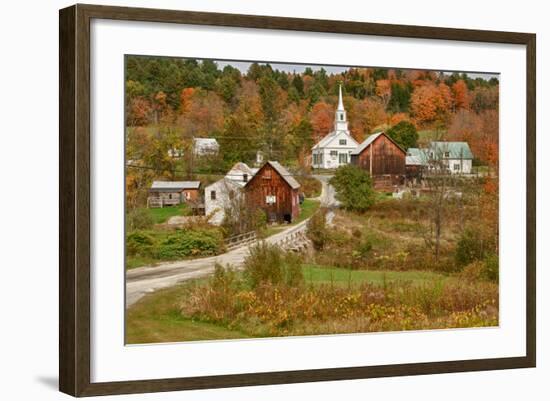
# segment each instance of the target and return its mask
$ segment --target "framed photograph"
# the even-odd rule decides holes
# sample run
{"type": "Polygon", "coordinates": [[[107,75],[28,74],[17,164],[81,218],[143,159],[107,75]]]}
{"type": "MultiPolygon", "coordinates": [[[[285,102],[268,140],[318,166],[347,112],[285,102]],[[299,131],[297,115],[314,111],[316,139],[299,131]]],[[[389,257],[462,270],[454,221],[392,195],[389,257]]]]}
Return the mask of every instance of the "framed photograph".
{"type": "Polygon", "coordinates": [[[536,359],[535,270],[535,34],[85,5],[76,5],[60,11],[60,390],[74,396],[87,396],[534,367],[536,359]]]}

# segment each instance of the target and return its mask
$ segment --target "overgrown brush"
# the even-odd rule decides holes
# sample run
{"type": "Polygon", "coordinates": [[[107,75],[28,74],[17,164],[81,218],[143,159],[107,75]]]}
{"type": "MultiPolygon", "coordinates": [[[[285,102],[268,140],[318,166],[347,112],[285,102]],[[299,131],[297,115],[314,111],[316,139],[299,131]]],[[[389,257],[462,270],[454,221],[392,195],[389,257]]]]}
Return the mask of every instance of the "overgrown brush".
{"type": "Polygon", "coordinates": [[[287,256],[277,257],[269,252],[270,247],[258,247],[252,258],[267,257],[267,267],[260,267],[255,260],[247,267],[256,273],[240,275],[231,270],[217,266],[215,274],[206,284],[188,288],[181,300],[180,311],[186,317],[223,325],[233,329],[237,329],[251,336],[274,336],[427,329],[439,328],[492,326],[498,324],[498,286],[488,282],[465,283],[434,281],[419,286],[408,282],[385,282],[382,286],[366,283],[358,287],[348,288],[323,284],[315,286],[285,280],[282,267],[288,262],[287,256]]]}

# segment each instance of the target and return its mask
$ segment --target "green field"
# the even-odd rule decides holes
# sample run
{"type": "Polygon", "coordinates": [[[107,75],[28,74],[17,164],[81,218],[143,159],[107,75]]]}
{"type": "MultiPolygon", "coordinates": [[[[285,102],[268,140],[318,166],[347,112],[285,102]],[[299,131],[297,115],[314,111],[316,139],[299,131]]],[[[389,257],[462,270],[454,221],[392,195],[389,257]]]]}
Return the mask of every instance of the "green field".
{"type": "Polygon", "coordinates": [[[186,204],[182,203],[182,204],[178,205],[160,208],[148,208],[147,210],[150,214],[155,224],[161,224],[166,222],[170,217],[177,216],[187,215],[189,213],[189,209],[186,204]]]}
{"type": "Polygon", "coordinates": [[[419,285],[436,280],[445,280],[448,278],[441,274],[425,271],[406,271],[402,272],[396,271],[380,271],[352,270],[314,265],[303,265],[303,272],[306,283],[319,284],[332,284],[341,286],[356,285],[366,282],[377,285],[382,285],[391,282],[411,282],[416,285],[419,285]]]}
{"type": "MultiPolygon", "coordinates": [[[[178,305],[178,299],[186,286],[204,283],[205,279],[199,279],[153,293],[146,296],[128,309],[126,317],[126,342],[132,344],[205,340],[228,339],[244,338],[249,337],[244,333],[214,324],[183,318],[179,312],[178,305]]],[[[305,284],[322,285],[331,284],[339,286],[357,285],[367,282],[382,286],[384,282],[412,282],[418,285],[436,280],[445,280],[446,276],[435,273],[411,271],[407,272],[383,271],[356,271],[312,265],[303,265],[305,284]]]]}
{"type": "Polygon", "coordinates": [[[178,296],[181,292],[183,285],[179,285],[168,289],[158,291],[145,297],[130,308],[126,315],[126,343],[131,344],[184,341],[246,338],[245,334],[213,324],[183,318],[179,312],[177,305],[178,296]]]}

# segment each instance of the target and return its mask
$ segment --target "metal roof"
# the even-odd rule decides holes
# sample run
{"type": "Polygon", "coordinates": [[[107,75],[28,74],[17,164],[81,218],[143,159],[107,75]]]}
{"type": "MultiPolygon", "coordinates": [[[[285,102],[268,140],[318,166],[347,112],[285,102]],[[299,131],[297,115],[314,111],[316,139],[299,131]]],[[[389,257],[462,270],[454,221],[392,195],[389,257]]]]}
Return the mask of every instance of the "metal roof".
{"type": "Polygon", "coordinates": [[[411,148],[409,148],[407,151],[406,161],[406,165],[427,165],[428,161],[427,149],[411,148]]]}
{"type": "Polygon", "coordinates": [[[435,141],[430,143],[430,151],[434,152],[433,158],[439,159],[437,158],[451,159],[473,159],[473,155],[467,142],[455,142],[435,141]],[[448,151],[449,155],[445,156],[448,151]]]}
{"type": "Polygon", "coordinates": [[[358,148],[351,153],[353,155],[357,155],[359,154],[365,149],[376,139],[381,135],[383,134],[383,132],[380,132],[373,134],[366,138],[358,147],[358,148]]]}
{"type": "MultiPolygon", "coordinates": [[[[268,164],[272,166],[277,173],[287,182],[292,189],[297,189],[301,186],[295,178],[290,174],[286,168],[282,166],[279,162],[275,161],[267,161],[264,165],[268,164]]],[[[249,180],[245,185],[246,187],[253,180],[249,180]]],[[[258,171],[261,170],[262,166],[258,171]]]]}
{"type": "Polygon", "coordinates": [[[275,161],[270,161],[266,162],[269,163],[283,178],[290,186],[292,189],[296,189],[300,187],[300,185],[294,177],[290,174],[286,168],[282,166],[279,162],[275,161]]]}
{"type": "Polygon", "coordinates": [[[151,186],[151,190],[175,190],[194,189],[198,189],[201,185],[200,181],[154,181],[151,186]]]}

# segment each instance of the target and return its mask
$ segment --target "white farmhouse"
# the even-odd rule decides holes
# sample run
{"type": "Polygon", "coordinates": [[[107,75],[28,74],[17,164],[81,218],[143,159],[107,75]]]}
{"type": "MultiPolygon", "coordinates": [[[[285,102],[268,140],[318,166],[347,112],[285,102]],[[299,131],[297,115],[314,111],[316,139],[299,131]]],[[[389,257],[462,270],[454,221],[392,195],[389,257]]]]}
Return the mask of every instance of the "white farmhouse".
{"type": "Polygon", "coordinates": [[[341,85],[339,91],[339,101],[335,116],[334,130],[318,142],[312,149],[312,168],[335,169],[342,165],[350,163],[350,155],[358,146],[358,144],[351,135],[348,126],[346,114],[343,103],[341,85]]]}
{"type": "Polygon", "coordinates": [[[430,143],[429,149],[427,150],[429,159],[435,161],[439,162],[446,167],[449,172],[453,174],[470,174],[472,169],[473,155],[467,142],[455,142],[435,141],[430,143]]]}
{"type": "Polygon", "coordinates": [[[243,196],[242,188],[254,175],[259,169],[249,167],[246,163],[238,162],[227,173],[225,177],[206,187],[204,195],[205,211],[206,216],[211,216],[209,221],[211,224],[220,225],[225,217],[225,209],[233,203],[237,203],[243,196]]]}

